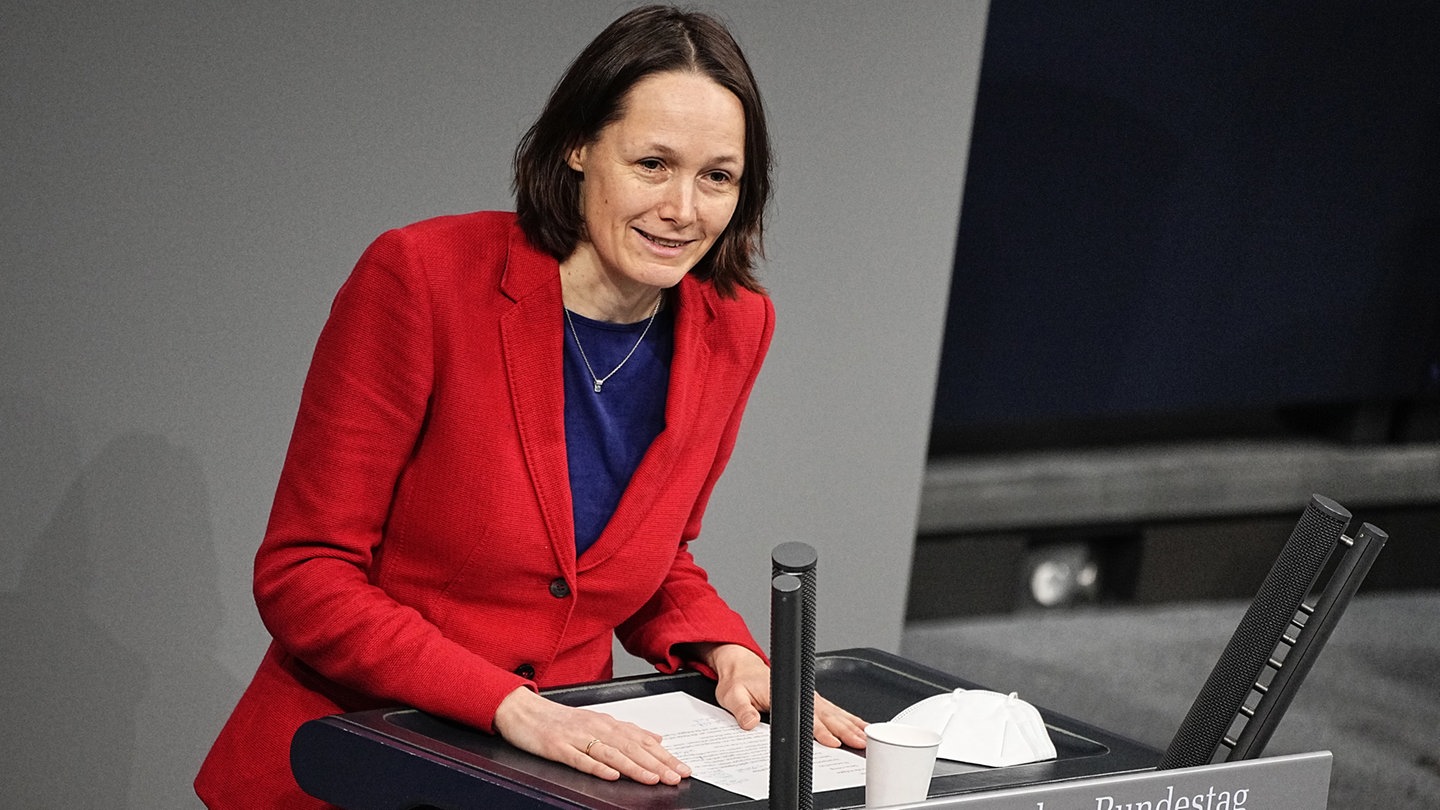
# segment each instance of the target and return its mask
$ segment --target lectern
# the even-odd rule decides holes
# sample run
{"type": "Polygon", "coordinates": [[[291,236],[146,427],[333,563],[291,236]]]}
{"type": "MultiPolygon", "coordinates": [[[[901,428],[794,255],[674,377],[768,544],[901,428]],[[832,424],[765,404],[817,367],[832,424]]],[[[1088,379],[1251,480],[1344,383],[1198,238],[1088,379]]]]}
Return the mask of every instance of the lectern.
{"type": "MultiPolygon", "coordinates": [[[[384,709],[323,718],[304,724],[292,742],[292,764],[298,782],[308,793],[350,810],[465,810],[485,808],[570,808],[574,810],[695,810],[724,807],[728,810],[764,810],[769,805],[690,778],[677,787],[603,781],[515,749],[501,739],[409,709],[384,709]]],[[[1056,760],[997,769],[940,761],[931,786],[932,798],[1152,770],[1160,751],[1040,707],[1058,751],[1056,760]]],[[[817,654],[814,671],[820,693],[865,717],[888,718],[925,697],[979,685],[876,649],[850,649],[817,654]]],[[[650,675],[545,691],[547,698],[578,706],[677,691],[714,703],[714,683],[697,673],[650,675]]],[[[823,810],[864,806],[863,787],[814,794],[814,807],[823,810]]]]}

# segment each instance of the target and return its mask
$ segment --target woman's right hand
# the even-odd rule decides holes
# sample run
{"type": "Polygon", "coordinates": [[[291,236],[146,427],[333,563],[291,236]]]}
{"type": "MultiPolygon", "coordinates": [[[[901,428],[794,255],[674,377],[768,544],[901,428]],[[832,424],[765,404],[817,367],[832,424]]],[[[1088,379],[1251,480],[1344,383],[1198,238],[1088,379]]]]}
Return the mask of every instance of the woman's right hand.
{"type": "Polygon", "coordinates": [[[622,776],[644,784],[677,784],[691,773],[690,768],[662,747],[662,737],[635,725],[595,711],[563,705],[547,699],[523,686],[509,693],[497,708],[494,720],[495,731],[518,748],[606,780],[617,780],[622,776]]]}

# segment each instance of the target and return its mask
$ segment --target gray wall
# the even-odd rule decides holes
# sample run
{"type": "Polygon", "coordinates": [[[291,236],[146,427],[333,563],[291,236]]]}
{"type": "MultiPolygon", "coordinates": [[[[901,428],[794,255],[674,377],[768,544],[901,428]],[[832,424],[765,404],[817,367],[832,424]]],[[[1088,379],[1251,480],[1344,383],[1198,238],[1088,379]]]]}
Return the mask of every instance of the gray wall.
{"type": "MultiPolygon", "coordinates": [[[[335,290],[366,243],[385,228],[439,213],[509,206],[508,153],[570,57],[627,3],[531,3],[497,12],[498,3],[171,3],[50,3],[0,9],[0,466],[0,676],[7,733],[0,745],[0,805],[19,807],[193,808],[188,781],[267,643],[249,595],[249,575],[313,343],[335,290]]],[[[780,158],[766,277],[780,312],[780,330],[729,473],[716,495],[697,554],[764,639],[769,548],[783,540],[808,540],[822,554],[820,647],[898,647],[931,398],[986,10],[986,2],[815,3],[715,2],[709,6],[731,20],[765,88],[780,158]]]]}

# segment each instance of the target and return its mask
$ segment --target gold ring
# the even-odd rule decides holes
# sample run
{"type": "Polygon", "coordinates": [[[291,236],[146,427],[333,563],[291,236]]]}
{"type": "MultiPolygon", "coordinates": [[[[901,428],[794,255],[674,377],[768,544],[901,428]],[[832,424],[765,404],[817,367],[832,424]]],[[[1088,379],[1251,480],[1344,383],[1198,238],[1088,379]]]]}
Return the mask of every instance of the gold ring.
{"type": "Polygon", "coordinates": [[[583,750],[584,750],[585,755],[590,756],[591,754],[591,749],[595,744],[602,742],[598,739],[591,739],[586,745],[583,750]]]}

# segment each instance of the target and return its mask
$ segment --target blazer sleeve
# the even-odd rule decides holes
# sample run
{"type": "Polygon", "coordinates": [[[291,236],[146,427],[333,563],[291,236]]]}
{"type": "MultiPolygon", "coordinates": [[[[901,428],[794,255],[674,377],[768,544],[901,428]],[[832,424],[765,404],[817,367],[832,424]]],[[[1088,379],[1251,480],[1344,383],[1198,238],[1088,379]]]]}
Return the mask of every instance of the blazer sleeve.
{"type": "Polygon", "coordinates": [[[758,317],[759,327],[751,362],[744,375],[706,480],[697,497],[678,545],[673,563],[661,587],[641,609],[617,629],[617,636],[628,651],[654,664],[660,671],[670,673],[684,666],[696,669],[713,678],[715,674],[702,664],[682,658],[676,651],[677,645],[698,642],[736,643],[749,648],[763,659],[769,660],[739,614],[729,607],[708,580],[708,576],[689,551],[689,543],[699,535],[708,501],[732,454],[746,405],[762,366],[773,334],[775,317],[773,305],[768,296],[756,296],[763,304],[758,317]]]}
{"type": "Polygon", "coordinates": [[[266,533],[255,560],[254,591],[261,618],[279,646],[330,681],[379,699],[400,702],[491,731],[495,707],[517,686],[534,684],[498,667],[446,637],[414,608],[399,603],[372,580],[398,478],[415,448],[425,422],[434,368],[431,292],[417,252],[404,231],[390,231],[371,244],[337,295],[317,344],[266,533]]]}

